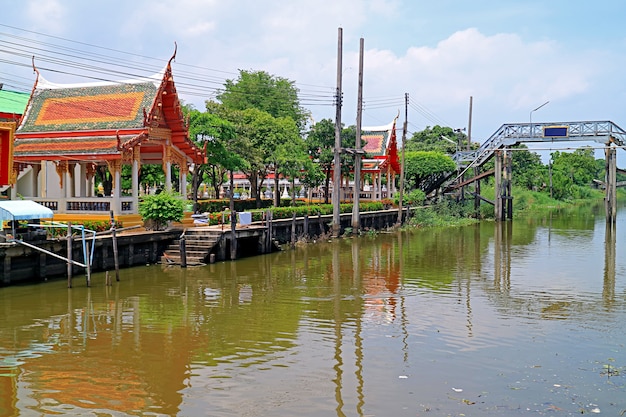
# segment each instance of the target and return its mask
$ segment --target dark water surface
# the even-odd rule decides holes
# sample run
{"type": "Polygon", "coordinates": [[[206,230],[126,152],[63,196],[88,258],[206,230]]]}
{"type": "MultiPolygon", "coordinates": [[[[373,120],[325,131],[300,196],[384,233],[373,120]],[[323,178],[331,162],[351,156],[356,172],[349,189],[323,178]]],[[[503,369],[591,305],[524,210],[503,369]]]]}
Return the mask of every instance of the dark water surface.
{"type": "Polygon", "coordinates": [[[91,289],[79,277],[69,291],[63,279],[35,285],[0,288],[0,416],[41,416],[58,415],[91,416],[499,416],[532,415],[559,416],[590,414],[617,416],[626,414],[626,209],[618,213],[616,230],[606,229],[602,211],[588,209],[535,220],[518,219],[501,225],[486,223],[470,227],[391,234],[318,243],[270,255],[187,269],[157,265],[121,270],[121,282],[106,288],[103,274],[93,276],[91,289]]]}

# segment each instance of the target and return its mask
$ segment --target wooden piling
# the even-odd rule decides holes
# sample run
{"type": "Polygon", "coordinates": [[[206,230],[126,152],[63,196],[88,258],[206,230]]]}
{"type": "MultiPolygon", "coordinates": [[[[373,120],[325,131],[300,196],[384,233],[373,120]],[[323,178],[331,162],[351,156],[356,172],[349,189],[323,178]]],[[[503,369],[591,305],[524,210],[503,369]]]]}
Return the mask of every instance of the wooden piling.
{"type": "Polygon", "coordinates": [[[67,227],[67,237],[66,242],[67,254],[66,259],[67,257],[67,282],[68,288],[72,288],[72,275],[73,271],[72,258],[73,247],[72,234],[72,229],[71,222],[68,222],[67,227]]]}
{"type": "Polygon", "coordinates": [[[118,250],[116,234],[116,222],[114,216],[114,212],[110,210],[111,226],[111,231],[113,251],[115,270],[116,277],[116,281],[120,282],[119,271],[119,265],[118,250]]]}
{"type": "Polygon", "coordinates": [[[291,241],[290,243],[292,247],[294,247],[296,243],[296,214],[294,211],[292,214],[291,233],[291,241]]]}
{"type": "Polygon", "coordinates": [[[86,263],[86,284],[89,288],[90,287],[91,279],[91,267],[90,248],[90,244],[87,240],[87,242],[85,242],[86,248],[85,265],[86,263]]]}
{"type": "Polygon", "coordinates": [[[180,238],[179,242],[180,260],[181,268],[186,268],[187,266],[186,242],[185,236],[184,233],[183,233],[180,238]]]}

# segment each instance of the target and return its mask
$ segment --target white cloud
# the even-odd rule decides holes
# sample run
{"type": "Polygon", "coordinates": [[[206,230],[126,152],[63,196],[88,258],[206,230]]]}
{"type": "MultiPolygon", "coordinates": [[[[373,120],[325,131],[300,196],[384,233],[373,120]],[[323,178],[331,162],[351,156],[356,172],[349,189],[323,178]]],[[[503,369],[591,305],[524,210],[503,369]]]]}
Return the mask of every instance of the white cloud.
{"type": "Polygon", "coordinates": [[[560,43],[551,40],[527,42],[516,34],[498,34],[488,37],[474,28],[456,32],[433,47],[410,47],[403,56],[387,50],[367,49],[365,59],[366,93],[372,96],[400,96],[407,91],[437,113],[441,112],[443,120],[459,119],[464,123],[469,95],[477,98],[482,106],[487,106],[498,124],[510,122],[504,118],[516,114],[526,114],[533,107],[547,100],[564,102],[580,95],[587,93],[603,72],[599,59],[580,59],[581,51],[566,50],[560,43]]]}
{"type": "Polygon", "coordinates": [[[64,19],[66,15],[66,11],[59,0],[31,0],[27,2],[26,14],[38,31],[44,31],[49,34],[59,34],[63,32],[64,24],[64,19]]]}

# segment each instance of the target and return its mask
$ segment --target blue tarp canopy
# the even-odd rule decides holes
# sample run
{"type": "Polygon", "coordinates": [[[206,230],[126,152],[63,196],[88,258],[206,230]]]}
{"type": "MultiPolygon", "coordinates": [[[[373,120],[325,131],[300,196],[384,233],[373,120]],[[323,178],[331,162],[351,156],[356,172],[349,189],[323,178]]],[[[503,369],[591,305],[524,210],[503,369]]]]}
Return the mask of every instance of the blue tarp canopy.
{"type": "Polygon", "coordinates": [[[7,200],[5,201],[0,201],[0,221],[5,221],[26,220],[48,218],[53,218],[53,214],[52,210],[43,205],[30,200],[7,200]]]}

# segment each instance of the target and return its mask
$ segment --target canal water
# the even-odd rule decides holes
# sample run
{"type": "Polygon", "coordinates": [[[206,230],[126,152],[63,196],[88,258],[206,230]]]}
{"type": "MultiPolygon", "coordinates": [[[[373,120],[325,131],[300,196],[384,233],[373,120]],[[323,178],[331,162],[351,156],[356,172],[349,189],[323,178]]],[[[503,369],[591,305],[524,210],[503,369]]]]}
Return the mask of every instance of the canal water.
{"type": "Polygon", "coordinates": [[[521,219],[501,224],[486,222],[470,227],[416,231],[319,242],[274,254],[191,268],[155,265],[122,270],[120,281],[107,288],[103,274],[93,275],[90,289],[77,277],[71,290],[62,279],[39,284],[0,288],[0,416],[455,416],[576,415],[585,414],[626,415],[626,256],[626,210],[620,208],[615,229],[606,227],[602,208],[553,213],[538,219],[521,219]]]}

